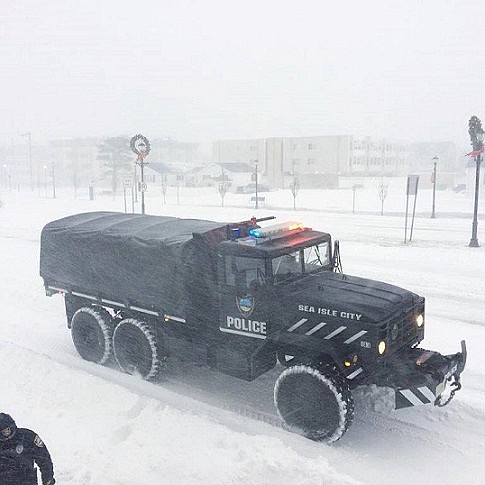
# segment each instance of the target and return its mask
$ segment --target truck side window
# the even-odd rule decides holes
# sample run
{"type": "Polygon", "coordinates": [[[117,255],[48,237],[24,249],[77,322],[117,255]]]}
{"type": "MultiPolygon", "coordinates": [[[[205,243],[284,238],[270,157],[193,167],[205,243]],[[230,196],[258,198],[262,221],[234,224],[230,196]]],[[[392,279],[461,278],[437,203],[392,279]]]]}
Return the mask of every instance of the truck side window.
{"type": "Polygon", "coordinates": [[[265,283],[266,276],[265,271],[265,260],[260,258],[229,257],[226,257],[226,284],[229,286],[240,286],[248,288],[253,281],[261,285],[265,283]]]}
{"type": "Polygon", "coordinates": [[[273,275],[274,281],[277,284],[292,278],[296,275],[301,275],[303,270],[302,261],[301,257],[300,250],[287,254],[277,257],[272,260],[273,275]]]}

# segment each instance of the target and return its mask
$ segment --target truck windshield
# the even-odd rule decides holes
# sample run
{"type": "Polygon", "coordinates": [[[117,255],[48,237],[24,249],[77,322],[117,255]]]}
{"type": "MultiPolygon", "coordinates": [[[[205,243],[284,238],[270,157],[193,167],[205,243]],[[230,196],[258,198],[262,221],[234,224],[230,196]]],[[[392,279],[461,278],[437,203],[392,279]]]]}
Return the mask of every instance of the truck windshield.
{"type": "Polygon", "coordinates": [[[309,247],[304,249],[304,254],[305,272],[308,273],[315,271],[329,264],[329,243],[322,243],[317,245],[309,247]]]}
{"type": "Polygon", "coordinates": [[[328,267],[330,262],[330,256],[329,243],[326,242],[300,249],[291,253],[280,256],[272,259],[273,280],[275,284],[283,282],[296,277],[305,273],[312,273],[324,267],[328,267]]]}

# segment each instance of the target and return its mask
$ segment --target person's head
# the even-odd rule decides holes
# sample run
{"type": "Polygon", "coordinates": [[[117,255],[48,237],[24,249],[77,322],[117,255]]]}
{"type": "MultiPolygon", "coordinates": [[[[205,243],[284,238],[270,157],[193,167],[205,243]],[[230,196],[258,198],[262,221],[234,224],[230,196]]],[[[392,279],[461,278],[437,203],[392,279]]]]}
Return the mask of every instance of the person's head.
{"type": "Polygon", "coordinates": [[[0,413],[0,441],[4,441],[8,440],[14,436],[16,432],[17,428],[16,424],[12,417],[8,414],[4,413],[0,413]]]}

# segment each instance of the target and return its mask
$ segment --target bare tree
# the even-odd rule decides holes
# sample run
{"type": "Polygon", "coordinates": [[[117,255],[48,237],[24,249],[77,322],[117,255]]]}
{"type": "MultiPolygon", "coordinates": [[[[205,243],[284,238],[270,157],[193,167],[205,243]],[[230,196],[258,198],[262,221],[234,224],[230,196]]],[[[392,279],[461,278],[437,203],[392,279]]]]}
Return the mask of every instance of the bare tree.
{"type": "Polygon", "coordinates": [[[224,181],[222,181],[218,183],[218,191],[221,198],[221,206],[224,207],[224,198],[227,192],[227,183],[224,181]]]}
{"type": "Polygon", "coordinates": [[[228,190],[229,184],[229,180],[228,176],[225,172],[224,170],[224,166],[222,164],[221,170],[221,174],[220,176],[216,178],[216,180],[218,184],[218,192],[221,198],[221,206],[224,207],[224,198],[228,190]]]}
{"type": "Polygon", "coordinates": [[[378,192],[379,198],[381,202],[381,217],[384,213],[384,201],[386,200],[388,193],[388,184],[381,180],[378,185],[378,192]]]}
{"type": "Polygon", "coordinates": [[[111,138],[107,138],[103,143],[98,146],[98,159],[104,161],[104,173],[111,178],[113,197],[115,197],[120,177],[123,172],[129,169],[131,158],[129,145],[127,140],[123,137],[113,137],[111,138]]]}
{"type": "Polygon", "coordinates": [[[167,179],[165,174],[162,174],[161,179],[161,183],[162,193],[163,197],[164,205],[166,204],[166,200],[167,186],[167,179]]]}
{"type": "Polygon", "coordinates": [[[300,184],[298,178],[294,175],[292,181],[289,186],[291,192],[293,197],[293,207],[295,211],[296,209],[296,198],[300,190],[300,184]]]}

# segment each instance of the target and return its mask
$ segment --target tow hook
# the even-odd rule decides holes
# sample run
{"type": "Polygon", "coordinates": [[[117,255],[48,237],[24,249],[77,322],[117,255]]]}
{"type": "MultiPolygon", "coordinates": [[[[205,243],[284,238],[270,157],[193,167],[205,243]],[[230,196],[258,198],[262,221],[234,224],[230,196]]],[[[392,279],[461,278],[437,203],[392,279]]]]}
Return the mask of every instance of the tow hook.
{"type": "Polygon", "coordinates": [[[437,397],[434,404],[439,407],[443,407],[450,403],[454,396],[456,392],[460,390],[462,386],[460,380],[461,374],[464,369],[466,363],[467,357],[467,353],[465,341],[461,341],[461,352],[455,355],[455,357],[458,361],[456,370],[447,380],[453,379],[453,382],[451,382],[450,387],[455,387],[451,391],[450,395],[446,400],[442,401],[442,393],[437,397]]]}
{"type": "Polygon", "coordinates": [[[459,376],[458,377],[454,374],[453,376],[454,380],[450,385],[451,387],[455,387],[455,389],[452,389],[450,394],[448,398],[444,401],[442,401],[442,395],[438,396],[435,401],[434,405],[439,407],[443,407],[450,403],[450,402],[453,398],[456,392],[460,390],[462,388],[459,376]]]}

